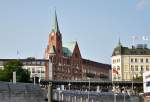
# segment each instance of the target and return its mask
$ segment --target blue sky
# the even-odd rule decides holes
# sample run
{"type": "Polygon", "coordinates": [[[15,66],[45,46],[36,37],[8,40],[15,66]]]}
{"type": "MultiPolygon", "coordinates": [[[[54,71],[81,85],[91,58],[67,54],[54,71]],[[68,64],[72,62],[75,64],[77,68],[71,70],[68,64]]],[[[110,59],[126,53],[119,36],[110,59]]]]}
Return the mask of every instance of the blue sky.
{"type": "MultiPolygon", "coordinates": [[[[34,56],[38,58],[43,58],[44,54],[44,49],[46,48],[48,40],[48,36],[51,31],[51,24],[54,13],[56,7],[60,30],[62,34],[64,43],[66,42],[73,41],[77,40],[81,51],[82,57],[103,63],[111,63],[111,55],[115,46],[116,46],[118,42],[118,38],[120,37],[121,41],[124,46],[132,46],[132,41],[131,37],[134,35],[141,37],[141,36],[145,35],[149,37],[150,31],[150,12],[149,14],[150,8],[150,0],[0,0],[0,50],[1,48],[0,54],[0,58],[18,58],[17,53],[17,49],[19,52],[19,58],[26,58],[30,56],[34,56]]],[[[134,43],[149,43],[149,41],[146,42],[139,39],[134,43]]]]}

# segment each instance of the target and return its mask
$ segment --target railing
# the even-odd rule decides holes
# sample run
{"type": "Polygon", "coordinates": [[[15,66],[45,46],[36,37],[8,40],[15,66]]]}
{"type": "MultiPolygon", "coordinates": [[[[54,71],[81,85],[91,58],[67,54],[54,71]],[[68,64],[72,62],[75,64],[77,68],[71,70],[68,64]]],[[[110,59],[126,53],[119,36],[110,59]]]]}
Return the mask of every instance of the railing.
{"type": "Polygon", "coordinates": [[[119,93],[115,94],[111,92],[106,92],[100,93],[102,92],[89,91],[91,92],[85,91],[72,91],[62,90],[64,91],[60,90],[54,90],[53,93],[53,100],[60,102],[115,102],[117,99],[117,102],[129,102],[129,95],[126,93],[119,93]]]}

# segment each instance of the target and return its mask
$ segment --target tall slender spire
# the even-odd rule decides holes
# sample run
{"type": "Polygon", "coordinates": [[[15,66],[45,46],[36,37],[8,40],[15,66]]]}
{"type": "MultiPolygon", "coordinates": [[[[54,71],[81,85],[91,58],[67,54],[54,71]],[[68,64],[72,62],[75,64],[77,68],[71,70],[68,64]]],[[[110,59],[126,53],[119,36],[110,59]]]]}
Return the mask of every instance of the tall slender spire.
{"type": "Polygon", "coordinates": [[[119,36],[118,46],[121,46],[121,43],[120,38],[119,36]]]}
{"type": "Polygon", "coordinates": [[[52,31],[56,33],[57,31],[59,33],[60,32],[59,29],[58,23],[56,10],[55,9],[55,13],[52,25],[52,31]]]}

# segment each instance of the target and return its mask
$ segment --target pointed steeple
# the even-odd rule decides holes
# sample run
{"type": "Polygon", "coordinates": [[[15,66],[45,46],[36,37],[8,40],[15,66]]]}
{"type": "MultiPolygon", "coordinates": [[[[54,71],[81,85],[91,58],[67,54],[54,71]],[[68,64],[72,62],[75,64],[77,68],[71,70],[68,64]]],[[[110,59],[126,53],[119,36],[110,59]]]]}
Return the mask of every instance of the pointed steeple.
{"type": "Polygon", "coordinates": [[[58,23],[56,9],[55,12],[54,18],[52,24],[52,32],[56,32],[54,33],[58,32],[59,33],[60,32],[59,29],[58,23]]]}

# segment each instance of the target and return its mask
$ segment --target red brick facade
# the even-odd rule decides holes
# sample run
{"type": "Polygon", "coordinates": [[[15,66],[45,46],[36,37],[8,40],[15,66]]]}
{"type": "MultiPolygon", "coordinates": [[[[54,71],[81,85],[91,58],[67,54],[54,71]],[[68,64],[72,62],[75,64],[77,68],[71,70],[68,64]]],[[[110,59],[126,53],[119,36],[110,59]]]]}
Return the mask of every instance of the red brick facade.
{"type": "MultiPolygon", "coordinates": [[[[91,70],[95,70],[95,71],[100,73],[93,78],[99,78],[102,73],[108,77],[109,75],[109,68],[105,68],[108,66],[106,65],[105,67],[105,65],[100,68],[99,65],[101,64],[91,61],[87,61],[91,63],[90,65],[86,63],[82,63],[83,60],[85,62],[81,55],[79,47],[77,42],[73,42],[66,44],[68,45],[63,45],[62,42],[62,36],[59,30],[56,14],[55,15],[55,24],[53,26],[52,31],[49,36],[48,45],[45,51],[45,59],[49,59],[50,58],[53,64],[52,66],[53,74],[53,79],[56,80],[76,80],[87,79],[84,77],[87,77],[84,72],[83,69],[84,67],[84,71],[87,68],[91,67],[91,70]],[[92,65],[96,65],[94,67],[94,69],[92,65]]],[[[49,72],[48,63],[46,66],[46,78],[48,79],[49,72]]]]}

